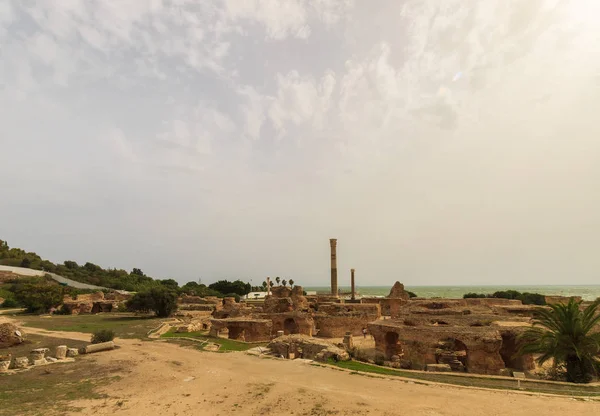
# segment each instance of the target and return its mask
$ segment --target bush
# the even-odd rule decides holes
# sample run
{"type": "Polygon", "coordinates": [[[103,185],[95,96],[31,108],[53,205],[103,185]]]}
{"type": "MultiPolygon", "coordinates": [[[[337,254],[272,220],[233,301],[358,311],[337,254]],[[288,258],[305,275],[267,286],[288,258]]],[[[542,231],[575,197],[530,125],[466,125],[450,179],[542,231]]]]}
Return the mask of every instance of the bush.
{"type": "Polygon", "coordinates": [[[17,302],[13,299],[9,298],[10,299],[5,299],[1,306],[4,308],[15,308],[19,306],[17,302]]]}
{"type": "Polygon", "coordinates": [[[408,294],[410,298],[418,297],[417,294],[413,293],[415,292],[407,291],[408,294]]]}
{"type": "Polygon", "coordinates": [[[472,293],[467,293],[463,295],[463,299],[474,298],[485,298],[488,296],[484,294],[473,293],[471,292],[472,293]]]}
{"type": "Polygon", "coordinates": [[[127,303],[127,309],[131,311],[140,312],[145,312],[153,311],[159,317],[167,317],[177,310],[177,292],[166,287],[162,286],[158,286],[145,291],[136,293],[127,303]]]}
{"type": "Polygon", "coordinates": [[[379,353],[375,355],[374,361],[376,365],[384,366],[385,358],[383,354],[379,353]]]}
{"type": "Polygon", "coordinates": [[[93,333],[91,338],[91,342],[92,344],[96,344],[106,342],[113,341],[115,337],[115,335],[114,331],[107,329],[103,329],[105,330],[100,330],[93,333]]]}

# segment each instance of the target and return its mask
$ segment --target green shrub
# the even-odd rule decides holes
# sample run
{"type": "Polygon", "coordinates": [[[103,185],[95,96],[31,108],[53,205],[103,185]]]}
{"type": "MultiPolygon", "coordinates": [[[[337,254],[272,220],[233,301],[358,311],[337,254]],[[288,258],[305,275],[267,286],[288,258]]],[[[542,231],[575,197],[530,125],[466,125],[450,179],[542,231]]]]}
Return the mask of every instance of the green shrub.
{"type": "Polygon", "coordinates": [[[413,293],[415,292],[407,291],[408,294],[410,298],[418,297],[417,294],[413,293]]]}
{"type": "Polygon", "coordinates": [[[4,308],[15,308],[19,306],[17,302],[14,299],[10,298],[9,299],[5,299],[1,306],[4,308]]]}
{"type": "Polygon", "coordinates": [[[379,353],[375,355],[374,361],[376,365],[384,366],[385,358],[383,354],[379,353]]]}
{"type": "Polygon", "coordinates": [[[127,309],[136,312],[144,312],[144,313],[152,311],[159,317],[167,317],[177,310],[177,292],[166,287],[162,286],[157,286],[145,291],[136,293],[127,303],[127,309]]]}
{"type": "Polygon", "coordinates": [[[91,338],[91,342],[92,344],[96,344],[106,342],[113,341],[115,337],[115,332],[109,329],[102,329],[104,330],[99,330],[93,333],[91,338]]]}
{"type": "Polygon", "coordinates": [[[463,295],[463,299],[474,298],[485,298],[488,296],[484,294],[473,293],[471,292],[472,293],[467,293],[463,295]]]}

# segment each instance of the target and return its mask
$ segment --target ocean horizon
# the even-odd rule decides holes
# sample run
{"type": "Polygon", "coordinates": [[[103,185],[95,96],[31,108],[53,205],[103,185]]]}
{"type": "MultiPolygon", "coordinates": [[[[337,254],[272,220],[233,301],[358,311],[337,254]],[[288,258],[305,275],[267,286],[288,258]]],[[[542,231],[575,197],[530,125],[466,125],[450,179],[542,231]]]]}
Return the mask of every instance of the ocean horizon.
{"type": "MultiPolygon", "coordinates": [[[[447,298],[462,298],[465,293],[476,293],[491,294],[498,291],[513,289],[522,292],[539,293],[544,295],[561,296],[580,296],[585,300],[594,300],[600,296],[600,285],[459,285],[445,286],[441,285],[433,286],[414,286],[406,285],[404,289],[414,292],[418,297],[432,298],[436,297],[447,298]]],[[[388,295],[392,285],[388,286],[356,286],[356,290],[359,295],[366,296],[384,296],[388,295]]],[[[326,292],[330,290],[330,286],[305,286],[304,290],[309,291],[326,292]]],[[[338,286],[343,292],[350,292],[350,286],[338,286]]]]}

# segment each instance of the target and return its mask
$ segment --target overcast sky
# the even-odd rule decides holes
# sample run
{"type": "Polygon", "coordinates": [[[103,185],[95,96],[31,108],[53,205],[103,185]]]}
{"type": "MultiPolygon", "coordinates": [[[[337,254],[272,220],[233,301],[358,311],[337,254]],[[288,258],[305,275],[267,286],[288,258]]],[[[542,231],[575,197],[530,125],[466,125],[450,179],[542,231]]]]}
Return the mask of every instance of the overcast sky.
{"type": "Polygon", "coordinates": [[[349,268],[357,268],[357,285],[392,285],[396,279],[408,285],[523,284],[600,284],[600,1],[596,0],[430,0],[304,0],[0,0],[0,238],[54,261],[90,261],[105,267],[138,268],[155,277],[208,282],[222,278],[242,278],[258,284],[267,276],[290,277],[302,285],[329,285],[329,238],[337,238],[340,285],[349,283],[349,268]]]}

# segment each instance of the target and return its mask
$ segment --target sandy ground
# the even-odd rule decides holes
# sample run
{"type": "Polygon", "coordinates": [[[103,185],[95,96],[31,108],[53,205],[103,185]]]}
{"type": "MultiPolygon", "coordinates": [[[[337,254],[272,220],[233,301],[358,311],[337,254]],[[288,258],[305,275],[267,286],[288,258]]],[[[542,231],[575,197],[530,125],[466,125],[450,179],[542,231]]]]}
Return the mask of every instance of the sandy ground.
{"type": "MultiPolygon", "coordinates": [[[[426,386],[395,380],[369,377],[313,366],[309,362],[258,358],[242,353],[216,353],[202,352],[159,341],[118,340],[119,349],[78,358],[94,360],[99,365],[120,365],[123,369],[120,380],[102,388],[110,399],[78,401],[72,404],[84,408],[78,415],[253,415],[495,415],[536,415],[559,414],[600,415],[600,402],[585,402],[569,398],[533,396],[501,391],[497,392],[446,386],[426,386]]],[[[86,340],[90,335],[68,332],[51,332],[55,336],[86,340]]],[[[27,328],[29,332],[48,335],[48,331],[27,328]]]]}

